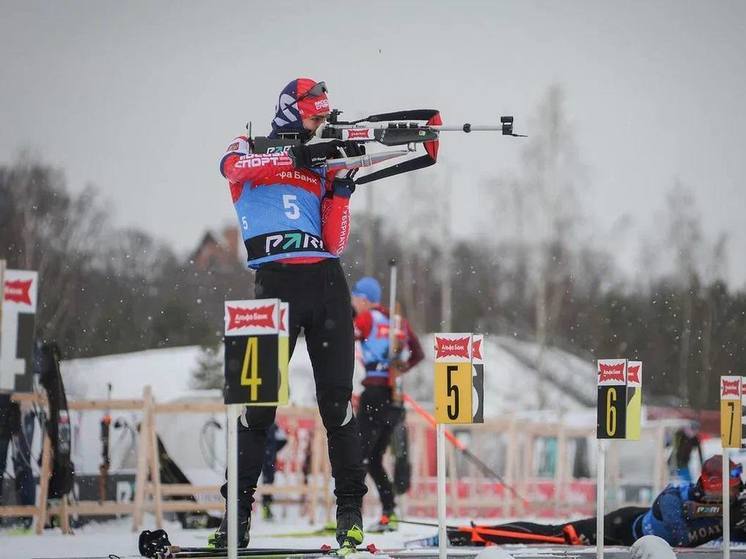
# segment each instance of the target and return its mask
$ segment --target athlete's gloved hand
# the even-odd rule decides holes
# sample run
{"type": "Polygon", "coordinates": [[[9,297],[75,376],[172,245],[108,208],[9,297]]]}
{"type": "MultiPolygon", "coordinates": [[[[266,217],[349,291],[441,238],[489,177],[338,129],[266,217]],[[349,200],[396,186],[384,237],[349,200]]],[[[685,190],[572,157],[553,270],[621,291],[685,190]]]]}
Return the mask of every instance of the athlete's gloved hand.
{"type": "Polygon", "coordinates": [[[296,168],[307,168],[318,167],[324,165],[327,159],[339,157],[339,147],[343,147],[345,143],[339,140],[326,141],[312,144],[303,144],[293,147],[289,150],[289,154],[296,168]]]}
{"type": "Polygon", "coordinates": [[[365,146],[356,142],[352,141],[345,141],[343,146],[340,148],[344,150],[344,155],[347,157],[353,157],[363,155],[366,153],[365,146]]]}
{"type": "Polygon", "coordinates": [[[351,178],[338,177],[334,179],[332,184],[334,195],[346,198],[350,198],[356,187],[355,181],[351,178]]]}

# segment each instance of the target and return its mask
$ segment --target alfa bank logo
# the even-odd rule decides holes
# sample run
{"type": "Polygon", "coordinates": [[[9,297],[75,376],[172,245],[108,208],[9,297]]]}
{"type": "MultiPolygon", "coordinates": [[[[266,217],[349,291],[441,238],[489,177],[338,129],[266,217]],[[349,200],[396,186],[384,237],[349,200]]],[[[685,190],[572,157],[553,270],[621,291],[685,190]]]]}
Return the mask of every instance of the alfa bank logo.
{"type": "Polygon", "coordinates": [[[640,365],[634,366],[628,366],[628,383],[640,383],[640,378],[639,374],[640,370],[640,365]]]}
{"type": "Polygon", "coordinates": [[[625,365],[622,361],[622,363],[611,365],[600,363],[599,366],[599,382],[618,381],[624,383],[625,379],[624,373],[625,365]]]}
{"type": "Polygon", "coordinates": [[[275,328],[273,317],[275,305],[268,305],[268,306],[253,308],[244,308],[228,307],[229,321],[227,331],[249,327],[260,327],[275,328]]]}
{"type": "Polygon", "coordinates": [[[472,344],[472,354],[475,359],[477,359],[481,360],[482,358],[481,349],[482,341],[481,339],[476,341],[472,344]]]}
{"type": "Polygon", "coordinates": [[[30,294],[30,290],[33,280],[29,279],[30,280],[23,280],[5,281],[4,300],[15,302],[21,304],[32,305],[30,294]]]}
{"type": "Polygon", "coordinates": [[[436,358],[440,358],[452,356],[456,357],[469,358],[469,352],[470,338],[468,337],[453,339],[436,338],[436,358]]]}
{"type": "Polygon", "coordinates": [[[740,386],[739,380],[735,380],[731,381],[723,379],[721,381],[721,397],[727,396],[729,395],[738,397],[741,395],[739,390],[740,386]]]}

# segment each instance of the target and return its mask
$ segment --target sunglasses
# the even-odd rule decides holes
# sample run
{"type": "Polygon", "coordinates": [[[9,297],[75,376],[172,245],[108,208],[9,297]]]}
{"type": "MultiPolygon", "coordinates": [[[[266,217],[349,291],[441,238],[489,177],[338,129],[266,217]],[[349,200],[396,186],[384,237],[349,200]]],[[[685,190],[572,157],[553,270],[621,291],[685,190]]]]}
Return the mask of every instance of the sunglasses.
{"type": "Polygon", "coordinates": [[[318,97],[328,92],[328,89],[324,81],[320,81],[315,84],[304,94],[297,98],[296,103],[297,103],[308,97],[318,97]]]}

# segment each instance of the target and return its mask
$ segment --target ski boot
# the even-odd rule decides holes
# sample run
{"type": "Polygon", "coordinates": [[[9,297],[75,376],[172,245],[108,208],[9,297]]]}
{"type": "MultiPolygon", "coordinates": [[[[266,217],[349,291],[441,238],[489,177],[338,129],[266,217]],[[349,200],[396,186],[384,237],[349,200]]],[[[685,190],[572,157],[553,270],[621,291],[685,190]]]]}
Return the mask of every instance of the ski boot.
{"type": "Polygon", "coordinates": [[[272,502],[272,495],[264,495],[262,500],[261,513],[262,519],[268,521],[273,521],[274,518],[271,506],[272,502]]]}
{"type": "Polygon", "coordinates": [[[394,531],[398,529],[398,519],[395,513],[391,512],[384,512],[376,523],[368,527],[367,530],[370,533],[381,533],[394,531]]]}
{"type": "MultiPolygon", "coordinates": [[[[238,525],[238,540],[237,547],[242,548],[247,547],[250,539],[251,515],[251,509],[245,509],[239,506],[237,511],[238,525]]],[[[219,548],[226,548],[228,544],[227,525],[228,521],[227,519],[228,515],[226,510],[221,523],[217,530],[208,537],[208,547],[219,548]]]]}
{"type": "Polygon", "coordinates": [[[347,506],[338,506],[336,517],[337,521],[336,528],[336,538],[339,545],[339,555],[344,556],[356,552],[358,545],[362,544],[364,537],[362,526],[361,506],[349,505],[347,506]]]}
{"type": "Polygon", "coordinates": [[[139,551],[142,557],[154,558],[160,553],[165,553],[171,545],[166,532],[161,529],[153,531],[145,530],[140,533],[138,544],[139,551]]]}

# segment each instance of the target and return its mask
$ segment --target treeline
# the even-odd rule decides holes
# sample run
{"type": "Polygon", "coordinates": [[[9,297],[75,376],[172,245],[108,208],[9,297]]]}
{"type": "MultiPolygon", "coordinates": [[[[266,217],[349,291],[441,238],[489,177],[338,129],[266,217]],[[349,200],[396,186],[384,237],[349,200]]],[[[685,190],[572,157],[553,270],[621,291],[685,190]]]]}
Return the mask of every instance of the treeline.
{"type": "MultiPolygon", "coordinates": [[[[711,242],[703,235],[692,190],[675,183],[669,190],[652,236],[644,240],[633,274],[621,269],[611,250],[581,225],[590,221],[581,202],[590,182],[577,153],[562,106],[562,91],[553,87],[539,107],[517,174],[489,181],[478,189],[480,212],[492,218],[482,237],[456,241],[443,223],[442,212],[447,212],[449,184],[419,183],[414,173],[408,188],[397,190],[396,206],[407,209],[406,219],[396,218],[394,210],[353,216],[352,236],[343,261],[351,282],[366,273],[375,275],[387,286],[389,258],[396,257],[399,263],[399,297],[406,315],[418,331],[474,331],[531,339],[542,345],[557,345],[588,359],[622,357],[641,359],[645,364],[646,401],[703,408],[717,406],[717,376],[746,372],[746,292],[732,290],[723,279],[725,236],[711,242]]],[[[143,231],[114,229],[93,187],[71,195],[61,171],[25,155],[12,164],[0,167],[0,255],[10,267],[40,271],[39,337],[58,340],[67,358],[190,344],[214,347],[222,337],[223,300],[252,297],[253,277],[238,260],[206,270],[143,231]]]]}
{"type": "Polygon", "coordinates": [[[37,337],[58,342],[66,359],[190,344],[213,344],[222,334],[222,301],[226,298],[246,298],[251,292],[251,279],[237,260],[229,271],[223,267],[220,272],[197,270],[189,257],[177,256],[169,246],[141,230],[113,228],[94,187],[89,187],[78,194],[69,193],[63,172],[24,154],[12,165],[0,167],[0,258],[5,259],[9,268],[36,270],[40,275],[37,317],[37,337]]]}

